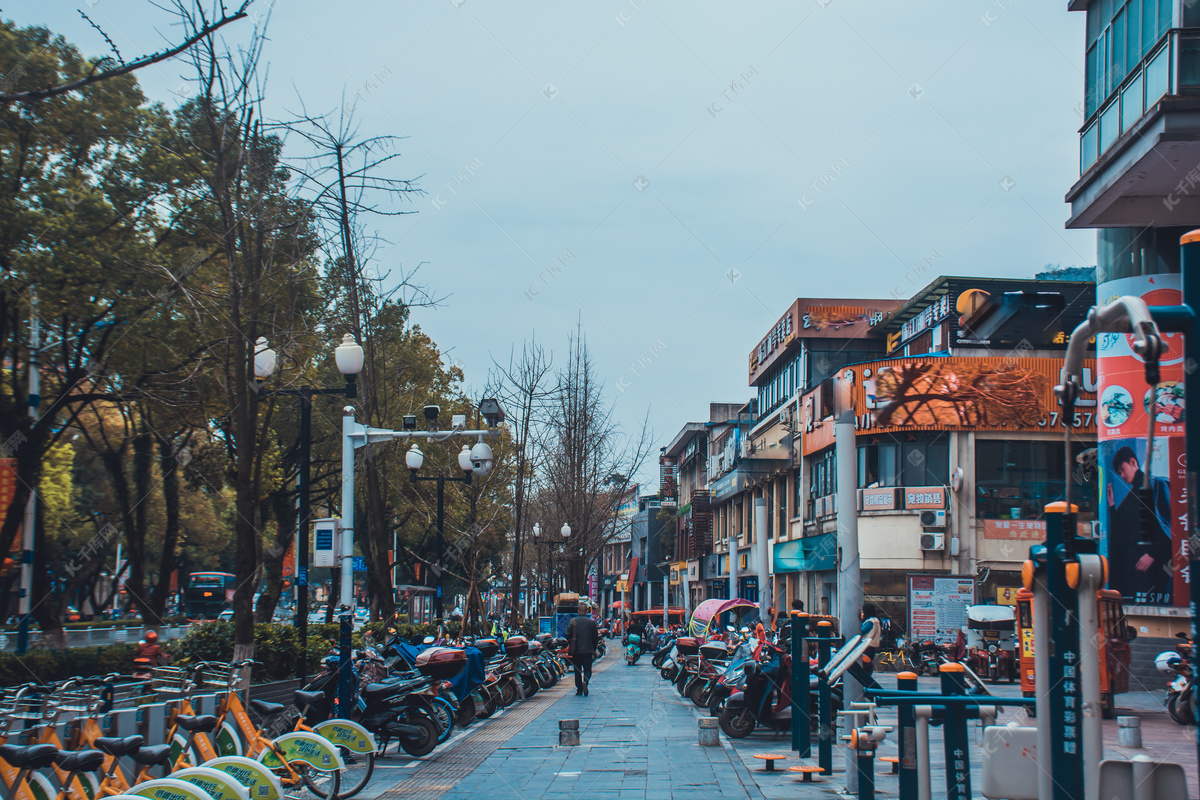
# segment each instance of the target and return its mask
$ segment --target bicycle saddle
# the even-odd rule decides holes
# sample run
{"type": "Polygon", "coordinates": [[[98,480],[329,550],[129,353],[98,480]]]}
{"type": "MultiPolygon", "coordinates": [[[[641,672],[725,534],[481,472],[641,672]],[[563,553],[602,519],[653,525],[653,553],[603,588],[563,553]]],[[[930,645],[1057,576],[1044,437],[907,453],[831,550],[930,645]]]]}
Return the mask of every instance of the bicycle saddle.
{"type": "Polygon", "coordinates": [[[325,701],[325,693],[317,691],[308,691],[298,690],[294,692],[294,701],[297,706],[307,706],[311,707],[318,706],[325,701]]]}
{"type": "Polygon", "coordinates": [[[24,746],[8,745],[0,745],[0,758],[13,767],[20,769],[25,768],[38,769],[52,765],[55,761],[59,749],[52,744],[43,744],[24,746]]]}
{"type": "Polygon", "coordinates": [[[56,759],[58,766],[66,772],[91,772],[99,770],[103,766],[105,754],[101,751],[88,749],[89,750],[69,751],[58,750],[56,759]]]}
{"type": "Polygon", "coordinates": [[[137,764],[145,766],[153,766],[166,764],[170,761],[171,751],[171,745],[167,744],[162,745],[144,746],[136,749],[128,754],[137,764]]]}
{"type": "Polygon", "coordinates": [[[269,716],[282,712],[286,707],[284,703],[271,702],[258,699],[251,699],[248,704],[262,715],[269,716]]]}
{"type": "Polygon", "coordinates": [[[99,750],[110,755],[119,757],[127,755],[143,745],[145,741],[143,736],[134,735],[126,737],[101,737],[94,740],[93,745],[99,750]]]}
{"type": "Polygon", "coordinates": [[[202,732],[206,733],[214,731],[217,725],[217,718],[212,715],[199,715],[195,716],[187,715],[180,715],[175,718],[179,728],[191,732],[202,732]]]}

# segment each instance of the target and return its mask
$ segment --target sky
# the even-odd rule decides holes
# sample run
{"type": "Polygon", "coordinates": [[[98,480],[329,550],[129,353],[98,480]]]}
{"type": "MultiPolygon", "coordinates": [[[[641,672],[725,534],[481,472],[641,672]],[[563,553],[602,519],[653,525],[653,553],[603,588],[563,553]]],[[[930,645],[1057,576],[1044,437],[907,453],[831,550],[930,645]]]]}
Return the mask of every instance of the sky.
{"type": "MultiPolygon", "coordinates": [[[[437,308],[416,310],[414,317],[473,384],[484,385],[491,365],[534,336],[562,361],[570,334],[580,325],[623,428],[634,433],[646,414],[662,445],[688,421],[706,421],[709,403],[747,400],[747,355],[796,297],[908,297],[939,275],[1030,277],[1047,264],[1094,265],[1095,233],[1065,230],[1065,193],[1078,176],[1078,130],[1082,122],[1084,17],[1059,2],[968,0],[960,3],[809,0],[749,4],[615,0],[588,3],[346,0],[255,0],[251,19],[226,28],[228,42],[247,42],[254,23],[267,24],[267,116],[353,105],[361,135],[402,135],[392,175],[417,179],[425,194],[395,208],[418,213],[371,222],[385,240],[377,268],[397,274],[420,265],[419,280],[447,299],[437,308]]],[[[3,18],[49,27],[93,57],[107,51],[102,38],[79,16],[80,9],[105,30],[126,59],[176,40],[169,16],[143,0],[9,0],[3,18]]],[[[176,60],[137,73],[148,97],[177,106],[187,64],[176,60]]]]}

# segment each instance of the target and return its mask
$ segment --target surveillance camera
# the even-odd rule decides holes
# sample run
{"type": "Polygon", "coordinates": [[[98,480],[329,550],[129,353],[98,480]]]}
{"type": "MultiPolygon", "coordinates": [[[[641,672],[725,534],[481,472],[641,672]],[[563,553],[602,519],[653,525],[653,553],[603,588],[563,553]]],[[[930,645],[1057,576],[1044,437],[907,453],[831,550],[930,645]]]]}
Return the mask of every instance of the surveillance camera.
{"type": "Polygon", "coordinates": [[[479,410],[481,414],[486,420],[489,428],[493,428],[497,426],[505,420],[505,415],[498,401],[493,398],[486,398],[480,402],[479,410]]]}
{"type": "Polygon", "coordinates": [[[405,415],[403,418],[403,430],[416,430],[417,426],[417,417],[414,415],[405,415]]]}
{"type": "Polygon", "coordinates": [[[438,419],[440,412],[440,407],[436,405],[426,405],[423,409],[423,413],[425,418],[428,422],[433,423],[438,419]]]}
{"type": "Polygon", "coordinates": [[[484,441],[480,441],[472,447],[470,453],[473,473],[480,476],[488,474],[493,466],[494,458],[491,448],[484,441]]]}

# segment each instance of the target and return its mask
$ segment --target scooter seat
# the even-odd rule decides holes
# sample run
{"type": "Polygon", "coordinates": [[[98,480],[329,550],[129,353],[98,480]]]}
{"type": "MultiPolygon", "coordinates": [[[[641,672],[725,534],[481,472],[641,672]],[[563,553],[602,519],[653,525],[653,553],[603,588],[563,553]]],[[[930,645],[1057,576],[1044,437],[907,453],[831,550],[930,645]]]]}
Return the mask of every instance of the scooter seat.
{"type": "Polygon", "coordinates": [[[143,736],[135,735],[126,737],[102,737],[95,739],[93,743],[96,749],[113,756],[126,756],[143,745],[145,741],[143,736]]]}
{"type": "Polygon", "coordinates": [[[377,702],[390,697],[407,692],[418,686],[428,683],[428,679],[410,679],[394,682],[369,684],[360,691],[366,703],[377,702]]]}
{"type": "Polygon", "coordinates": [[[0,757],[11,766],[20,769],[26,768],[39,769],[52,765],[55,761],[58,753],[58,748],[50,744],[42,744],[25,746],[7,745],[0,745],[0,757]]]}
{"type": "Polygon", "coordinates": [[[180,729],[191,732],[202,732],[207,733],[215,730],[218,722],[217,718],[212,715],[180,715],[176,717],[176,722],[180,729]]]}
{"type": "Polygon", "coordinates": [[[324,692],[314,691],[310,691],[298,690],[294,692],[294,701],[297,706],[304,706],[313,707],[318,706],[324,702],[326,698],[324,692]]]}
{"type": "Polygon", "coordinates": [[[103,766],[105,754],[98,750],[58,751],[56,761],[59,767],[66,772],[93,772],[98,770],[103,766]]]}
{"type": "Polygon", "coordinates": [[[286,710],[286,705],[282,703],[272,702],[256,699],[251,699],[249,705],[260,714],[264,716],[272,716],[286,710]]]}
{"type": "Polygon", "coordinates": [[[171,753],[171,745],[167,744],[162,745],[144,746],[133,750],[129,755],[138,765],[148,766],[165,765],[170,761],[171,753]]]}

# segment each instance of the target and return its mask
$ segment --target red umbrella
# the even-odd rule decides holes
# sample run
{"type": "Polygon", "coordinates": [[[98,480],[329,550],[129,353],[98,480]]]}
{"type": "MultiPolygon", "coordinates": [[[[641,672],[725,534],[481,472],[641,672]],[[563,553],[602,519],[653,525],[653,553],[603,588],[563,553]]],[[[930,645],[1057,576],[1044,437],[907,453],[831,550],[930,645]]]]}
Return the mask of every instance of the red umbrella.
{"type": "Polygon", "coordinates": [[[627,609],[632,607],[630,603],[621,601],[616,601],[611,604],[611,608],[625,608],[627,609]]]}

